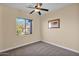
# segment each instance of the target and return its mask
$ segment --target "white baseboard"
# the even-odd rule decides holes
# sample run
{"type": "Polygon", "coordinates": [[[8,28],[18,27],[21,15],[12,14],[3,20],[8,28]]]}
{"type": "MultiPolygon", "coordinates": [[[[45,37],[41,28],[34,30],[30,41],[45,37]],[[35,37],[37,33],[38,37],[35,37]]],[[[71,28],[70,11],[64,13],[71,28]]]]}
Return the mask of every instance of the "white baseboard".
{"type": "Polygon", "coordinates": [[[11,47],[6,49],[0,50],[0,54],[2,52],[8,51],[14,49],[27,45],[37,42],[41,41],[39,39],[38,41],[34,41],[29,43],[18,45],[14,47],[11,47]]]}
{"type": "Polygon", "coordinates": [[[49,44],[53,45],[66,49],[76,53],[79,53],[79,51],[66,47],[53,43],[46,41],[43,40],[43,42],[45,42],[49,44]]]}

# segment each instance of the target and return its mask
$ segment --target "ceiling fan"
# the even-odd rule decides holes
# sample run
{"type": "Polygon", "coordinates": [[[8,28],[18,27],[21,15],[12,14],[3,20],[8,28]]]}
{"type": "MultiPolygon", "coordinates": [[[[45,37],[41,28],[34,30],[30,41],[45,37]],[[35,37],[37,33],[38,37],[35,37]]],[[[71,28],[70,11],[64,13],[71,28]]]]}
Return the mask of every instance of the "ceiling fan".
{"type": "Polygon", "coordinates": [[[41,11],[40,13],[41,10],[44,11],[48,11],[48,9],[42,8],[41,9],[42,4],[43,3],[35,3],[37,4],[33,7],[27,7],[30,8],[35,9],[28,14],[33,14],[31,13],[36,12],[40,15],[41,15],[41,11]]]}

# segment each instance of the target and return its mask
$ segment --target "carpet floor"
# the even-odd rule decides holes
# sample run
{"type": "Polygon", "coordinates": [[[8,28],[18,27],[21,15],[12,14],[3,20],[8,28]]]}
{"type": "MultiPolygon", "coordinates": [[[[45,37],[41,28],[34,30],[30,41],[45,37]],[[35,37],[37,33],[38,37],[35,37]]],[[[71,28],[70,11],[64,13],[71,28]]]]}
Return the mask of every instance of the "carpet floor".
{"type": "Polygon", "coordinates": [[[49,43],[41,42],[42,41],[31,44],[27,45],[26,46],[15,49],[5,52],[1,53],[0,55],[3,56],[79,56],[79,54],[65,49],[52,45],[48,44],[49,43]]]}

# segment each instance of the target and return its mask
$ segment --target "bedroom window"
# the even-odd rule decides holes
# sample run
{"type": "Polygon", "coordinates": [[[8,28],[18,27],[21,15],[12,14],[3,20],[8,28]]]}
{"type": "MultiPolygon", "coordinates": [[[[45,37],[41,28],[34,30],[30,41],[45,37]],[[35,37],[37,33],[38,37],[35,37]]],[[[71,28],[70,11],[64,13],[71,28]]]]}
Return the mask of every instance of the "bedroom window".
{"type": "Polygon", "coordinates": [[[16,34],[19,35],[25,35],[32,34],[32,20],[30,19],[22,18],[18,17],[17,19],[16,17],[16,34]]]}

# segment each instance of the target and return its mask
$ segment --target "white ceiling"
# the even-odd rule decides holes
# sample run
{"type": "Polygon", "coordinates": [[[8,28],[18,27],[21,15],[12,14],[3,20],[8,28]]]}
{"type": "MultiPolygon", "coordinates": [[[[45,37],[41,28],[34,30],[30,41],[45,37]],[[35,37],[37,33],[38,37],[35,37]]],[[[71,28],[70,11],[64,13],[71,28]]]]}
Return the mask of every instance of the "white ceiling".
{"type": "MultiPolygon", "coordinates": [[[[17,8],[24,11],[28,11],[28,13],[32,11],[34,9],[26,8],[30,6],[30,7],[35,6],[35,3],[3,3],[0,5],[5,5],[10,7],[17,8]]],[[[65,6],[70,5],[70,3],[43,3],[42,8],[43,8],[49,9],[49,13],[51,11],[54,11],[65,6]]],[[[45,11],[41,11],[41,12],[43,16],[46,12],[45,11]]]]}

